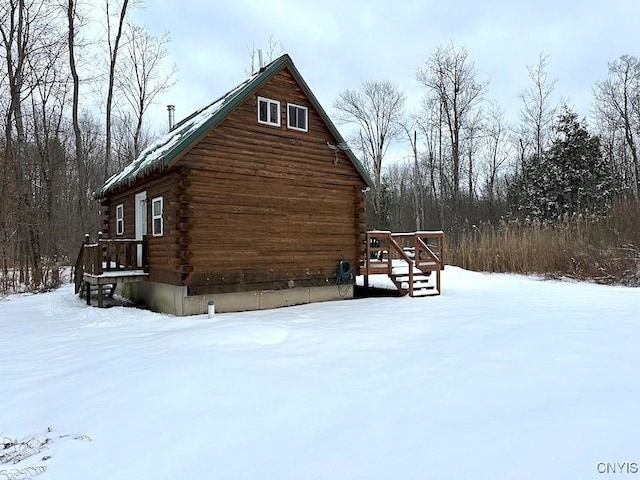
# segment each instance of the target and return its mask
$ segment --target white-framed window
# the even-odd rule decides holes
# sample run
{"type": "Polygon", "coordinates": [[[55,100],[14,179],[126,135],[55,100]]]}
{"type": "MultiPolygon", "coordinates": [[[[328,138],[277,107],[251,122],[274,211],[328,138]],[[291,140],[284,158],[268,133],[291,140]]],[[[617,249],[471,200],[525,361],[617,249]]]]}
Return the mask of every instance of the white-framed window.
{"type": "Polygon", "coordinates": [[[287,124],[288,128],[298,130],[304,131],[308,131],[308,108],[303,106],[298,105],[289,103],[287,106],[287,124]]]}
{"type": "Polygon", "coordinates": [[[152,200],[152,234],[154,237],[163,235],[163,197],[157,197],[152,200]]]}
{"type": "Polygon", "coordinates": [[[279,101],[266,98],[262,97],[258,97],[258,122],[260,123],[280,127],[280,103],[279,101]]]}
{"type": "Polygon", "coordinates": [[[116,234],[119,235],[123,235],[124,233],[124,204],[120,204],[116,206],[116,234]]]}

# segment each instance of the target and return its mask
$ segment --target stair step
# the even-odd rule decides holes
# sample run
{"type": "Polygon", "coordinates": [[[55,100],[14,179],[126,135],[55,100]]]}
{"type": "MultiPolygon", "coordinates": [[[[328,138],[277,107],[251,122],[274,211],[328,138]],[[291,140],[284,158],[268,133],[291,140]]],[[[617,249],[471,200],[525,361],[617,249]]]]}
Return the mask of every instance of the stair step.
{"type": "MultiPolygon", "coordinates": [[[[435,287],[429,284],[427,284],[418,282],[413,284],[414,291],[421,289],[427,289],[431,290],[435,288],[435,287]]],[[[402,282],[400,286],[402,289],[408,291],[409,289],[409,283],[407,282],[402,282]]]]}
{"type": "MultiPolygon", "coordinates": [[[[393,268],[391,274],[394,275],[405,275],[405,276],[409,274],[409,269],[408,265],[406,266],[397,266],[393,268]]],[[[414,266],[413,271],[415,276],[416,275],[430,275],[432,270],[428,270],[424,272],[420,269],[414,266]]]]}
{"type": "Polygon", "coordinates": [[[392,269],[392,275],[408,275],[409,268],[407,264],[406,266],[397,266],[393,268],[392,269]]]}
{"type": "Polygon", "coordinates": [[[413,295],[413,297],[434,296],[438,294],[437,290],[433,289],[424,289],[414,290],[413,295]]]}
{"type": "MultiPolygon", "coordinates": [[[[428,281],[429,280],[429,276],[420,274],[421,275],[414,275],[413,278],[414,282],[424,281],[428,281]]],[[[396,281],[403,282],[408,282],[409,280],[409,276],[407,275],[401,275],[396,277],[396,281]]]]}

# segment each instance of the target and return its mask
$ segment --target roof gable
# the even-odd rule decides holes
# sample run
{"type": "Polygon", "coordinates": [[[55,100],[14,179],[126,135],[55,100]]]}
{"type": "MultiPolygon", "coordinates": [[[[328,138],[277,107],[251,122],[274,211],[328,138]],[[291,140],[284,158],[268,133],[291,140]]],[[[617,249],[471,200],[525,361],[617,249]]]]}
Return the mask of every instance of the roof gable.
{"type": "MultiPolygon", "coordinates": [[[[205,134],[222,120],[236,107],[246,99],[257,89],[279,71],[286,66],[294,77],[332,134],[339,143],[344,143],[344,140],[296,68],[288,55],[284,54],[280,57],[210,104],[192,114],[180,122],[169,132],[151,144],[130,164],[123,170],[109,178],[95,194],[99,197],[103,197],[116,188],[128,186],[145,177],[150,173],[170,166],[173,161],[178,159],[200,140],[205,134]]],[[[373,182],[361,163],[349,149],[345,152],[368,186],[372,186],[373,182]]]]}

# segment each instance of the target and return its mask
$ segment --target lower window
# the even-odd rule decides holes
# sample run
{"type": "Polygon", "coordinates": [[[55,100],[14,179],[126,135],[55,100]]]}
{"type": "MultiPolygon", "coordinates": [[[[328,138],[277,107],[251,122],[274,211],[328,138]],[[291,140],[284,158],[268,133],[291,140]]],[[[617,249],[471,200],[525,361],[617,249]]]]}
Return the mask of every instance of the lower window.
{"type": "Polygon", "coordinates": [[[152,200],[152,236],[163,236],[163,197],[157,197],[152,200]]]}
{"type": "Polygon", "coordinates": [[[123,235],[124,231],[124,204],[120,204],[116,206],[116,234],[119,235],[123,235]]]}

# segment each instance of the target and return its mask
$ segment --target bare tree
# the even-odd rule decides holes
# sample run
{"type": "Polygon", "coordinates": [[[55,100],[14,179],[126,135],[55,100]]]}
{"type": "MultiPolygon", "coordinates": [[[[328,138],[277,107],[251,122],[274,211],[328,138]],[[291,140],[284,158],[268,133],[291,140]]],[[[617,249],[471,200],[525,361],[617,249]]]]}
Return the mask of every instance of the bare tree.
{"type": "Polygon", "coordinates": [[[123,33],[129,0],[122,0],[117,17],[117,25],[115,29],[115,35],[111,28],[112,16],[110,9],[112,0],[105,0],[106,20],[106,29],[109,58],[109,66],[108,83],[106,101],[106,123],[104,173],[104,178],[107,178],[111,167],[112,121],[112,114],[113,98],[117,60],[120,47],[120,43],[123,33]]]}
{"type": "Polygon", "coordinates": [[[617,60],[609,64],[609,71],[607,79],[596,83],[594,90],[596,108],[600,117],[605,118],[607,123],[611,126],[616,126],[621,129],[627,149],[631,156],[633,177],[633,190],[636,201],[640,201],[640,163],[638,155],[637,136],[640,132],[640,61],[635,56],[623,55],[617,60]]]}
{"type": "Polygon", "coordinates": [[[467,180],[467,205],[470,212],[476,200],[477,194],[476,190],[478,173],[475,167],[475,158],[478,154],[480,147],[480,137],[482,136],[484,128],[483,121],[484,112],[479,107],[467,119],[464,125],[464,131],[465,135],[463,141],[463,146],[466,154],[467,180]]]}
{"type": "Polygon", "coordinates": [[[451,43],[444,46],[438,47],[422,68],[417,69],[416,76],[417,81],[425,87],[428,93],[437,98],[446,124],[450,148],[451,160],[451,196],[455,210],[458,206],[461,182],[461,146],[463,141],[462,132],[465,125],[472,116],[473,111],[483,98],[488,82],[477,81],[474,65],[470,60],[466,49],[457,47],[451,43]]]}
{"type": "Polygon", "coordinates": [[[68,0],[66,7],[68,34],[68,42],[69,64],[70,72],[72,79],[72,103],[71,108],[72,122],[72,126],[74,134],[74,151],[75,163],[77,170],[78,182],[77,180],[78,190],[77,200],[78,216],[81,231],[85,231],[85,225],[86,209],[87,205],[85,192],[87,183],[87,177],[84,154],[82,147],[82,133],[80,128],[79,115],[80,80],[76,60],[76,51],[77,21],[81,16],[79,10],[77,0],[68,0]]]}
{"type": "Polygon", "coordinates": [[[417,126],[417,121],[414,117],[399,123],[408,140],[412,151],[413,169],[413,186],[412,184],[415,213],[415,230],[421,230],[424,223],[424,211],[422,199],[422,189],[423,191],[420,167],[420,163],[418,159],[417,126]]]}
{"type": "Polygon", "coordinates": [[[504,118],[504,113],[496,103],[492,103],[489,108],[486,114],[485,139],[486,160],[485,165],[485,194],[488,204],[488,212],[489,220],[493,221],[497,220],[497,210],[496,205],[497,201],[500,197],[498,190],[500,176],[507,165],[510,157],[510,153],[509,144],[507,140],[507,129],[504,118]]]}
{"type": "Polygon", "coordinates": [[[527,132],[529,138],[523,139],[524,144],[532,142],[535,157],[540,158],[547,144],[557,109],[551,102],[557,79],[548,79],[548,55],[540,53],[537,64],[527,66],[528,76],[532,84],[519,95],[522,101],[521,117],[524,131],[527,132]]]}
{"type": "Polygon", "coordinates": [[[445,208],[444,199],[446,195],[446,186],[449,182],[447,181],[443,158],[444,152],[442,137],[442,133],[444,128],[444,120],[442,104],[438,96],[431,93],[424,96],[422,100],[422,111],[417,121],[417,124],[421,132],[426,152],[422,160],[429,175],[429,182],[430,196],[434,202],[432,206],[438,211],[438,224],[441,229],[444,224],[445,208]]]}
{"type": "Polygon", "coordinates": [[[170,41],[169,33],[165,33],[157,37],[148,32],[144,27],[134,24],[129,24],[125,34],[125,53],[117,69],[117,85],[133,115],[134,120],[131,134],[133,142],[133,158],[137,157],[143,149],[142,132],[145,114],[148,108],[154,101],[158,94],[164,92],[174,84],[174,77],[178,67],[174,64],[165,70],[164,61],[167,56],[167,46],[170,41]]]}
{"type": "Polygon", "coordinates": [[[25,270],[21,270],[24,283],[30,283],[36,288],[41,284],[42,277],[41,260],[41,239],[36,219],[38,211],[34,201],[34,190],[32,164],[29,157],[28,133],[24,103],[49,69],[51,58],[49,54],[58,40],[55,36],[56,9],[49,3],[32,0],[11,0],[0,4],[0,46],[5,69],[9,96],[9,104],[5,122],[5,160],[15,165],[15,175],[18,197],[17,217],[18,225],[17,231],[22,247],[23,257],[31,268],[31,283],[25,270]]]}
{"type": "Polygon", "coordinates": [[[596,102],[595,124],[595,128],[601,140],[603,152],[607,162],[611,166],[612,172],[612,176],[615,182],[615,189],[617,192],[634,191],[634,176],[632,162],[628,162],[629,152],[623,127],[618,114],[612,106],[596,102]]]}
{"type": "Polygon", "coordinates": [[[396,85],[388,81],[365,81],[356,90],[346,90],[339,94],[333,105],[337,112],[337,121],[344,124],[354,124],[357,128],[354,137],[355,145],[361,152],[374,178],[373,204],[376,221],[380,221],[381,207],[381,176],[383,160],[392,141],[400,132],[399,122],[403,114],[406,96],[396,85]]]}

